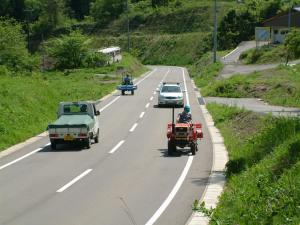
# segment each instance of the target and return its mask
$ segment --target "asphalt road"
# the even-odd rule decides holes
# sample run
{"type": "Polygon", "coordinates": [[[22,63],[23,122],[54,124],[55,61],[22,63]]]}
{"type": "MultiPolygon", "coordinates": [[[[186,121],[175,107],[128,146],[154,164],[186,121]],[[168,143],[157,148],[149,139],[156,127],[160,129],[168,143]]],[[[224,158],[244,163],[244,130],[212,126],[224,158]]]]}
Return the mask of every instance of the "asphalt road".
{"type": "MultiPolygon", "coordinates": [[[[100,143],[92,145],[91,149],[82,149],[67,145],[60,145],[56,151],[50,150],[48,138],[42,139],[25,147],[21,150],[0,159],[0,225],[103,225],[161,224],[184,225],[191,214],[191,206],[194,200],[200,198],[204,191],[212,165],[212,146],[205,123],[203,129],[205,137],[199,144],[199,150],[195,156],[186,154],[176,157],[167,157],[167,148],[166,129],[167,123],[171,121],[171,108],[156,108],[157,96],[154,91],[162,80],[180,82],[184,85],[186,79],[187,91],[185,101],[190,103],[194,121],[204,122],[191,82],[186,70],[175,67],[155,67],[152,73],[138,79],[138,90],[135,95],[122,96],[118,93],[111,96],[98,105],[101,110],[100,121],[100,143]]],[[[176,109],[177,114],[183,109],[176,109]]]]}

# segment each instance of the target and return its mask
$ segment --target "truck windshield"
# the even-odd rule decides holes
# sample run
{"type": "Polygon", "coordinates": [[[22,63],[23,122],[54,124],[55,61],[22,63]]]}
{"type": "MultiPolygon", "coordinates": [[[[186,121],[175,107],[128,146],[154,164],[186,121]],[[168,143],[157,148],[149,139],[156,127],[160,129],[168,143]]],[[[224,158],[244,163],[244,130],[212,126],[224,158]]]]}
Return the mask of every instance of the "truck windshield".
{"type": "Polygon", "coordinates": [[[68,105],[64,105],[63,110],[64,110],[64,114],[80,114],[85,113],[83,114],[87,113],[87,105],[85,104],[66,104],[68,105]]]}

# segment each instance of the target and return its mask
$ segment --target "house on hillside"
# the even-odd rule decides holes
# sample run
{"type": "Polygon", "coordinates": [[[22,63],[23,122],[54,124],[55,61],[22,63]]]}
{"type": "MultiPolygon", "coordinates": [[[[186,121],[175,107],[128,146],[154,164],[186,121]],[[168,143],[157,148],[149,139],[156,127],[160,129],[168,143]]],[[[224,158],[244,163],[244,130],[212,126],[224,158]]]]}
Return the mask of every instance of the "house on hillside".
{"type": "MultiPolygon", "coordinates": [[[[283,43],[285,39],[285,37],[289,30],[289,11],[288,11],[277,15],[271,18],[264,21],[263,24],[264,27],[270,27],[271,29],[271,42],[274,43],[283,43]]],[[[294,27],[300,28],[300,6],[298,7],[294,7],[291,11],[291,28],[296,28],[294,27]]]]}

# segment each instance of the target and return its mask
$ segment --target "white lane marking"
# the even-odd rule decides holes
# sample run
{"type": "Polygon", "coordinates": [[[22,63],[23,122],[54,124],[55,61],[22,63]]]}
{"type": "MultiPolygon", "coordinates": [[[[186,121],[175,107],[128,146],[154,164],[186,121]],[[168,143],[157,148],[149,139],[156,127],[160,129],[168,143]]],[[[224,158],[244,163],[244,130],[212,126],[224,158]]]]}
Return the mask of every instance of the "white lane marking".
{"type": "Polygon", "coordinates": [[[150,101],[152,101],[154,97],[152,96],[150,99],[150,101]]]}
{"type": "Polygon", "coordinates": [[[223,59],[224,59],[235,52],[237,50],[238,50],[239,47],[236,47],[235,49],[223,57],[223,59]]]}
{"type": "Polygon", "coordinates": [[[156,91],[154,91],[153,94],[156,95],[156,91]]]}
{"type": "Polygon", "coordinates": [[[50,142],[45,145],[43,146],[46,147],[51,145],[52,144],[50,142]]]}
{"type": "Polygon", "coordinates": [[[117,97],[110,102],[106,105],[100,109],[100,113],[101,112],[104,110],[116,101],[122,96],[119,96],[117,97]]]}
{"type": "Polygon", "coordinates": [[[148,108],[150,105],[150,103],[147,103],[145,107],[146,108],[148,108]]]}
{"type": "Polygon", "coordinates": [[[157,71],[157,68],[156,68],[152,71],[146,76],[138,82],[134,85],[137,85],[139,84],[146,79],[152,74],[157,71]]]}
{"type": "Polygon", "coordinates": [[[184,87],[186,92],[185,91],[186,97],[186,105],[191,105],[189,103],[189,99],[187,87],[186,82],[185,76],[185,72],[183,68],[181,68],[182,70],[182,74],[184,83],[184,87]]]}
{"type": "Polygon", "coordinates": [[[180,188],[185,179],[186,176],[192,164],[193,158],[193,156],[189,156],[185,167],[181,175],[175,185],[171,192],[163,203],[160,207],[154,214],[147,222],[145,225],[151,225],[155,223],[157,219],[158,219],[168,206],[171,202],[180,188]]]}
{"type": "Polygon", "coordinates": [[[168,70],[162,79],[161,83],[162,81],[163,83],[169,73],[170,71],[170,69],[168,69],[168,70]]]}
{"type": "Polygon", "coordinates": [[[145,113],[146,112],[142,112],[140,115],[140,118],[144,118],[143,117],[145,113]]]}
{"type": "Polygon", "coordinates": [[[21,157],[17,158],[17,159],[10,162],[0,167],[0,171],[1,170],[7,167],[20,161],[23,159],[24,159],[30,156],[43,149],[44,148],[39,148],[21,157]]]}
{"type": "Polygon", "coordinates": [[[130,130],[130,132],[133,132],[137,126],[138,124],[139,123],[135,123],[130,130]]]}
{"type": "Polygon", "coordinates": [[[78,181],[88,174],[93,170],[91,169],[87,169],[87,170],[78,176],[76,177],[71,181],[56,191],[56,192],[60,193],[64,191],[78,181]]]}
{"type": "Polygon", "coordinates": [[[109,153],[112,154],[126,141],[124,140],[123,140],[119,142],[109,153]]]}

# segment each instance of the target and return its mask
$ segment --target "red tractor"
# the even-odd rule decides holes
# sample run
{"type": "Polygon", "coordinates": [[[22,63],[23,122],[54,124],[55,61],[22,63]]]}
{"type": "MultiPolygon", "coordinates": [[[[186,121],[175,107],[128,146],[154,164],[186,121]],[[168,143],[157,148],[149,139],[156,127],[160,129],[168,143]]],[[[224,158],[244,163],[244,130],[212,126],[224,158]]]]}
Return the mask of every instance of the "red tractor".
{"type": "Polygon", "coordinates": [[[174,123],[174,109],[173,107],[172,114],[173,122],[168,124],[167,132],[168,144],[168,155],[172,156],[173,155],[177,152],[177,147],[183,148],[188,147],[189,147],[192,154],[193,155],[195,155],[198,150],[197,145],[197,140],[203,138],[202,125],[199,123],[174,123]]]}

